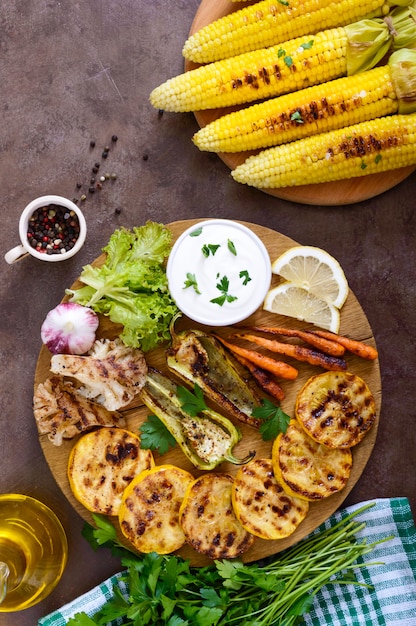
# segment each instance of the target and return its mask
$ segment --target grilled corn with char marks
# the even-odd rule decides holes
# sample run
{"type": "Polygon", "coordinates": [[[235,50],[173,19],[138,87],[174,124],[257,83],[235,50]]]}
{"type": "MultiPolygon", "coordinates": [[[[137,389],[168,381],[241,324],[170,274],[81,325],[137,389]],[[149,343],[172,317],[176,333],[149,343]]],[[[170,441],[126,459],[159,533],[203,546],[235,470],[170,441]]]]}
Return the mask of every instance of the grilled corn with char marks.
{"type": "Polygon", "coordinates": [[[231,172],[232,177],[238,182],[265,189],[269,189],[320,183],[359,177],[404,167],[416,164],[416,113],[408,115],[394,115],[364,122],[341,129],[331,131],[270,148],[250,157],[231,172]]]}
{"type": "Polygon", "coordinates": [[[284,95],[220,117],[199,130],[193,137],[194,143],[200,150],[218,152],[239,152],[258,149],[280,144],[381,116],[397,112],[398,102],[388,67],[380,67],[356,76],[342,78],[302,90],[298,92],[284,95]]]}
{"type": "Polygon", "coordinates": [[[416,111],[416,50],[405,49],[394,52],[389,58],[388,64],[353,76],[346,77],[266,101],[221,117],[207,125],[195,134],[193,140],[199,149],[221,152],[238,152],[276,145],[394,113],[411,113],[416,111]]]}
{"type": "Polygon", "coordinates": [[[150,102],[156,109],[178,112],[194,111],[232,106],[281,95],[342,77],[359,73],[376,66],[387,52],[412,45],[416,37],[416,10],[412,7],[397,7],[385,21],[377,18],[357,22],[338,28],[323,30],[309,37],[299,37],[278,45],[201,66],[172,78],[155,88],[150,95],[150,102]]]}
{"type": "MultiPolygon", "coordinates": [[[[381,16],[388,11],[389,2],[385,0],[370,0],[366,2],[359,0],[289,0],[285,2],[278,0],[263,0],[251,6],[246,6],[218,19],[199,30],[188,38],[183,47],[183,57],[197,63],[208,63],[221,59],[232,57],[245,52],[251,51],[281,43],[293,38],[314,33],[318,30],[346,25],[366,17],[381,16]]],[[[404,0],[398,0],[394,4],[409,4],[404,0]]]]}
{"type": "Polygon", "coordinates": [[[284,46],[275,46],[199,67],[172,78],[153,90],[150,96],[150,101],[155,108],[177,112],[193,111],[223,107],[254,101],[300,89],[307,86],[328,81],[347,74],[347,49],[348,39],[344,28],[338,28],[316,34],[310,39],[303,37],[288,41],[284,46]]]}

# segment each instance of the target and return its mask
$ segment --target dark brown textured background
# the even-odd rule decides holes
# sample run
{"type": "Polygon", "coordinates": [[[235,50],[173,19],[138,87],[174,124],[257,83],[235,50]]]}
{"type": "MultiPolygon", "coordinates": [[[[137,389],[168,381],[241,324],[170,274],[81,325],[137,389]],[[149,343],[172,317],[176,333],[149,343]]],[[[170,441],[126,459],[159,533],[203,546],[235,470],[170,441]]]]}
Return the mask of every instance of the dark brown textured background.
{"type": "Polygon", "coordinates": [[[11,267],[1,262],[0,492],[22,492],[40,498],[57,512],[69,537],[69,563],[59,586],[42,604],[13,616],[0,613],[0,625],[34,626],[37,619],[73,599],[119,569],[119,562],[106,551],[94,553],[81,536],[83,522],[57,487],[42,454],[31,409],[33,377],[40,344],[40,326],[48,310],[56,305],[83,265],[95,259],[116,227],[141,225],[148,219],[164,222],[198,217],[224,217],[257,223],[274,229],[303,244],[320,246],[338,258],[352,287],[369,320],[379,349],[383,389],[383,402],[375,450],[360,480],[347,499],[347,504],[380,497],[407,496],[416,512],[415,455],[415,378],[414,325],[416,305],[415,266],[416,233],[415,203],[416,177],[414,173],[398,186],[370,200],[348,206],[311,206],[278,199],[233,182],[227,167],[217,156],[198,152],[190,140],[197,127],[193,114],[159,114],[147,102],[151,89],[183,69],[181,51],[199,2],[124,0],[59,3],[3,0],[0,15],[1,86],[0,109],[1,254],[17,243],[17,221],[23,207],[35,197],[50,193],[78,198],[87,188],[94,162],[101,161],[100,172],[117,173],[116,181],[108,181],[82,204],[88,224],[87,242],[80,254],[64,263],[48,264],[27,258],[11,267]],[[112,148],[106,161],[100,157],[106,144],[112,148]],[[111,145],[113,133],[120,139],[111,145]],[[97,148],[88,147],[93,138],[97,148]]]}

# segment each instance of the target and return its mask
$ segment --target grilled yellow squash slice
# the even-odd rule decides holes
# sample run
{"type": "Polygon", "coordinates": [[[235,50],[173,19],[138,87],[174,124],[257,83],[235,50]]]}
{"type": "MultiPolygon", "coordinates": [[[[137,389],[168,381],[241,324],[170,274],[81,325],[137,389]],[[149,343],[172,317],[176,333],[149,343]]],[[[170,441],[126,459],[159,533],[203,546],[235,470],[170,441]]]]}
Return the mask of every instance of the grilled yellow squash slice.
{"type": "Polygon", "coordinates": [[[235,477],[232,492],[232,502],[235,514],[242,525],[246,530],[254,535],[267,540],[281,539],[292,534],[308,512],[309,504],[306,500],[289,495],[283,488],[274,475],[272,461],[271,459],[256,459],[239,469],[235,477]]]}
{"type": "Polygon", "coordinates": [[[274,474],[288,494],[310,501],[317,501],[327,497],[344,488],[348,480],[352,466],[352,455],[350,449],[344,448],[330,448],[314,441],[296,420],[291,420],[285,433],[280,433],[273,443],[272,452],[272,459],[274,474]]]}
{"type": "Polygon", "coordinates": [[[235,515],[232,504],[232,495],[233,477],[225,473],[208,473],[201,476],[188,486],[180,510],[180,522],[186,537],[186,541],[198,552],[212,559],[231,559],[239,556],[248,550],[254,542],[255,536],[245,530],[235,515]]]}
{"type": "Polygon", "coordinates": [[[185,542],[185,536],[179,522],[179,511],[187,486],[193,482],[194,478],[189,472],[168,463],[143,472],[132,481],[124,493],[119,513],[119,522],[122,533],[134,546],[137,550],[143,553],[156,552],[160,554],[168,554],[180,548],[185,542]]]}
{"type": "Polygon", "coordinates": [[[331,448],[348,448],[354,446],[360,442],[376,420],[376,409],[374,397],[365,382],[358,376],[349,372],[329,371],[310,378],[299,392],[296,400],[295,411],[296,417],[305,430],[314,440],[331,448]]]}
{"type": "Polygon", "coordinates": [[[122,494],[135,475],[155,464],[151,450],[140,449],[140,437],[124,429],[118,428],[105,427],[85,434],[74,444],[68,459],[68,477],[71,489],[76,499],[90,511],[111,516],[117,515],[121,501],[122,494]]]}

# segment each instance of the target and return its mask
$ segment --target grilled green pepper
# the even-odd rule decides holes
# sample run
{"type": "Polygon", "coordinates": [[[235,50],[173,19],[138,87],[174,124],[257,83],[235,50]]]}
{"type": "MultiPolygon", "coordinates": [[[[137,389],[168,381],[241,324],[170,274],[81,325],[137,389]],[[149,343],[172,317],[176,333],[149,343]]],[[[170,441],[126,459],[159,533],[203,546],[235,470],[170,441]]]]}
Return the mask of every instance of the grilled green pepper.
{"type": "Polygon", "coordinates": [[[140,393],[143,402],[163,423],[172,435],[186,456],[196,468],[203,470],[211,470],[224,461],[228,461],[234,464],[244,464],[250,461],[256,453],[250,452],[248,456],[242,459],[237,459],[232,453],[233,446],[241,439],[241,433],[230,420],[218,413],[208,408],[202,410],[195,416],[186,412],[178,396],[178,387],[174,381],[154,368],[149,367],[145,384],[140,393]]]}
{"type": "Polygon", "coordinates": [[[215,402],[224,410],[241,422],[258,428],[261,422],[252,415],[253,410],[262,404],[260,399],[240,374],[236,366],[217,339],[212,335],[201,330],[186,330],[176,333],[174,329],[174,324],[179,314],[172,319],[170,326],[171,344],[166,351],[166,357],[168,368],[177,375],[186,383],[192,385],[197,384],[203,391],[205,395],[215,402]]]}

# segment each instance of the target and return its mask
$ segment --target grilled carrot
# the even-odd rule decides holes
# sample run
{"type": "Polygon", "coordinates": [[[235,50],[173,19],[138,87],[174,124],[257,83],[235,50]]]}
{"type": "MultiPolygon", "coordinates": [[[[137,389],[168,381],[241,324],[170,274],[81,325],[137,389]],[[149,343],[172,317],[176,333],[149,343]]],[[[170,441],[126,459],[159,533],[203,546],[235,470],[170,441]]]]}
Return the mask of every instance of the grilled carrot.
{"type": "Polygon", "coordinates": [[[319,352],[311,349],[296,345],[279,342],[248,333],[240,333],[232,336],[241,338],[261,346],[273,352],[276,352],[310,364],[320,366],[327,370],[340,371],[345,371],[347,368],[347,364],[344,359],[319,352]]]}
{"type": "Polygon", "coordinates": [[[239,363],[249,370],[252,377],[261,389],[279,402],[284,399],[285,395],[283,390],[279,383],[272,378],[267,371],[259,367],[245,358],[234,353],[234,356],[239,363]]]}
{"type": "Polygon", "coordinates": [[[304,331],[332,341],[335,341],[341,345],[350,352],[362,358],[370,360],[374,360],[378,357],[378,353],[377,349],[362,342],[355,340],[323,330],[315,330],[311,331],[304,331]]]}
{"type": "Polygon", "coordinates": [[[329,340],[322,337],[313,335],[309,332],[300,330],[275,327],[253,326],[251,330],[268,334],[299,338],[325,353],[334,356],[342,356],[345,352],[345,347],[340,344],[340,343],[333,340],[329,340]]]}
{"type": "Polygon", "coordinates": [[[269,357],[253,350],[247,349],[227,341],[221,337],[216,335],[217,339],[234,354],[239,356],[245,358],[259,367],[281,378],[292,380],[296,379],[298,372],[296,368],[286,363],[269,357]]]}

